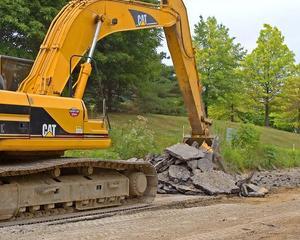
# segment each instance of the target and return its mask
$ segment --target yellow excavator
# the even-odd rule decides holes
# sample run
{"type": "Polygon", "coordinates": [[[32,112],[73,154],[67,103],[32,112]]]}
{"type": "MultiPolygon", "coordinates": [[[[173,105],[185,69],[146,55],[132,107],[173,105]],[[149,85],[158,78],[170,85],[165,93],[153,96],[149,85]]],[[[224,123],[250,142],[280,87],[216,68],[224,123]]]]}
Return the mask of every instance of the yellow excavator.
{"type": "Polygon", "coordinates": [[[155,169],[148,162],[115,161],[81,158],[69,158],[63,157],[65,150],[82,149],[101,149],[110,147],[111,141],[105,118],[98,120],[89,120],[83,97],[92,68],[93,56],[97,42],[108,35],[116,32],[156,28],[163,28],[174,65],[177,77],[187,110],[192,131],[191,136],[186,139],[187,143],[197,142],[211,144],[212,139],[209,133],[210,121],[205,118],[201,95],[202,91],[196,65],[186,8],[182,0],[161,0],[159,4],[153,4],[128,0],[73,0],[68,3],[54,19],[42,44],[28,76],[19,84],[18,89],[13,89],[12,81],[16,77],[22,77],[22,68],[28,68],[32,63],[25,60],[8,57],[0,57],[0,66],[14,66],[13,68],[1,67],[0,100],[0,220],[14,219],[20,217],[33,217],[56,212],[62,209],[72,209],[76,211],[139,203],[151,203],[155,197],[157,189],[157,175],[155,169]],[[76,67],[83,59],[77,81],[72,81],[71,75],[76,67]],[[68,97],[63,96],[63,92],[68,92],[68,97]]]}

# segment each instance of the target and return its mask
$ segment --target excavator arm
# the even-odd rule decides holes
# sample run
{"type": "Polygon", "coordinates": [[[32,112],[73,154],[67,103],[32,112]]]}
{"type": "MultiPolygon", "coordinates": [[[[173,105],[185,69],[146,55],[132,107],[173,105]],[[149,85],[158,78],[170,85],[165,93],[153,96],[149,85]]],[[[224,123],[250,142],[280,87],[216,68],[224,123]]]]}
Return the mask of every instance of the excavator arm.
{"type": "Polygon", "coordinates": [[[211,123],[206,120],[201,96],[202,89],[197,70],[186,8],[182,0],[162,0],[160,4],[154,4],[125,0],[75,0],[69,2],[54,19],[45,38],[30,74],[21,84],[18,91],[29,94],[60,96],[67,85],[71,73],[79,62],[83,55],[87,56],[87,62],[81,65],[81,70],[77,81],[73,86],[75,88],[74,98],[82,99],[88,79],[92,69],[91,64],[92,55],[98,40],[116,32],[155,28],[163,28],[165,33],[168,45],[173,61],[177,77],[187,110],[192,131],[192,139],[201,141],[210,139],[208,127],[211,123]]]}

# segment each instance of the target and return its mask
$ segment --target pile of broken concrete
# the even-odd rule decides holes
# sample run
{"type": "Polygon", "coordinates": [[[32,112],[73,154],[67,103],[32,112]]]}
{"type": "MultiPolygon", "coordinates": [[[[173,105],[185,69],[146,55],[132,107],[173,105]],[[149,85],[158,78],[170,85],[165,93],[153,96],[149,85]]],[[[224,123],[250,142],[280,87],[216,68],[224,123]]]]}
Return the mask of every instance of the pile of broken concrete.
{"type": "Polygon", "coordinates": [[[158,193],[165,194],[175,194],[179,193],[189,195],[197,195],[201,194],[206,195],[229,194],[234,194],[249,195],[250,192],[255,196],[264,196],[266,191],[251,185],[244,181],[237,181],[236,177],[225,172],[221,163],[215,159],[213,151],[209,148],[195,144],[192,146],[185,144],[177,144],[165,149],[165,154],[161,156],[156,156],[148,157],[148,159],[155,167],[158,173],[158,193]]]}

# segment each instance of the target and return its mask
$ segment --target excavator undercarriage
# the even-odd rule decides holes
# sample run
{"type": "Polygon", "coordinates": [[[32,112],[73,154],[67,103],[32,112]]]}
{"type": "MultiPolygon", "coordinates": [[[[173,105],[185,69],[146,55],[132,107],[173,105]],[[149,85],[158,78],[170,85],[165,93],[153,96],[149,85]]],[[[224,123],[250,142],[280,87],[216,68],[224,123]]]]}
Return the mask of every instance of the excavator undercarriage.
{"type": "Polygon", "coordinates": [[[113,161],[89,159],[60,158],[56,159],[25,162],[15,161],[13,163],[1,164],[0,169],[0,220],[17,219],[46,216],[47,214],[71,211],[79,211],[100,208],[142,203],[147,204],[151,203],[155,199],[157,188],[157,177],[156,172],[153,166],[146,162],[113,161]]]}

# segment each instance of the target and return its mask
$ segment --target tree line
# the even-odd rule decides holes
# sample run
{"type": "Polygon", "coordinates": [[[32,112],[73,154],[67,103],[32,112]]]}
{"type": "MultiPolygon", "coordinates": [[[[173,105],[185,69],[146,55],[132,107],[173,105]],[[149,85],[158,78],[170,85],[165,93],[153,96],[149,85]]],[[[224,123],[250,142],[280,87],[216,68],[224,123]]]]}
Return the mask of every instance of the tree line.
{"type": "MultiPolygon", "coordinates": [[[[193,39],[196,52],[197,64],[204,88],[203,97],[206,107],[206,112],[210,118],[246,122],[278,128],[290,131],[300,131],[300,66],[296,64],[295,55],[284,42],[284,37],[278,28],[267,24],[264,25],[258,38],[256,48],[248,53],[236,39],[230,36],[228,28],[222,24],[218,23],[216,18],[212,17],[205,19],[200,16],[199,21],[195,26],[193,39]]],[[[162,44],[163,35],[161,30],[142,30],[131,32],[117,33],[105,38],[98,43],[94,58],[97,65],[90,79],[85,96],[85,100],[89,109],[93,112],[100,112],[102,108],[102,98],[106,99],[110,111],[142,112],[179,115],[185,114],[185,110],[173,68],[162,63],[167,54],[157,52],[157,48],[162,44]]],[[[0,53],[13,56],[34,59],[42,41],[52,20],[67,0],[1,0],[0,5],[0,53]]],[[[149,0],[146,2],[157,2],[154,0],[149,0]]]]}
{"type": "Polygon", "coordinates": [[[202,76],[202,80],[205,87],[204,100],[208,107],[207,113],[213,118],[227,120],[248,122],[269,127],[274,127],[290,131],[300,132],[300,65],[296,65],[295,55],[284,42],[284,37],[277,27],[265,24],[260,32],[257,42],[256,48],[248,54],[241,45],[235,41],[235,38],[230,37],[228,28],[217,22],[216,18],[212,17],[204,19],[200,16],[200,21],[195,27],[195,32],[194,41],[196,48],[198,68],[202,76]]]}

